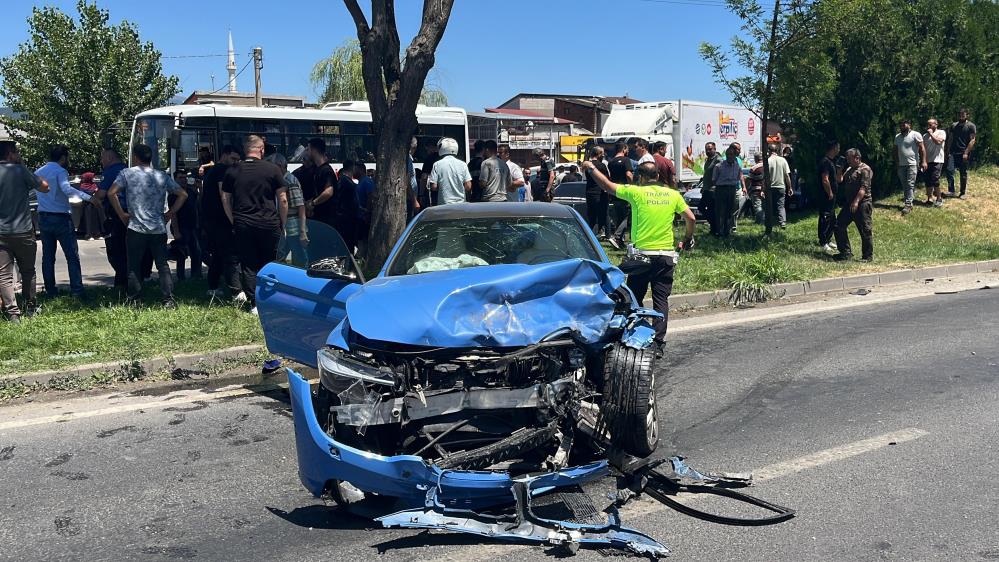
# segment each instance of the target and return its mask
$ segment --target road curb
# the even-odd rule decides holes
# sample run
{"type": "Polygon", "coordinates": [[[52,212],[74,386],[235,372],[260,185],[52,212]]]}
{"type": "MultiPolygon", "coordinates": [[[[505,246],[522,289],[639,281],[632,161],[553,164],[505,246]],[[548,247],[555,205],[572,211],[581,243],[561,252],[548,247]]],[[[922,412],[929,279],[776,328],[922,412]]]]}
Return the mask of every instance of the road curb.
{"type": "Polygon", "coordinates": [[[60,370],[39,371],[19,374],[0,375],[0,380],[20,380],[27,384],[45,384],[55,378],[87,377],[109,372],[140,369],[144,374],[152,374],[165,370],[173,371],[180,370],[192,377],[211,377],[215,374],[220,374],[227,367],[248,359],[253,355],[264,350],[263,345],[245,345],[196,354],[183,354],[130,361],[119,361],[79,365],[60,370]]]}
{"type": "MultiPolygon", "coordinates": [[[[976,273],[987,273],[999,271],[999,259],[974,262],[967,262],[918,268],[803,281],[770,285],[771,290],[780,298],[787,297],[833,293],[852,289],[902,284],[976,273]]],[[[727,303],[729,290],[717,290],[696,293],[674,295],[669,298],[670,310],[701,308],[727,303]]],[[[646,305],[651,307],[651,299],[646,299],[646,305]]]]}

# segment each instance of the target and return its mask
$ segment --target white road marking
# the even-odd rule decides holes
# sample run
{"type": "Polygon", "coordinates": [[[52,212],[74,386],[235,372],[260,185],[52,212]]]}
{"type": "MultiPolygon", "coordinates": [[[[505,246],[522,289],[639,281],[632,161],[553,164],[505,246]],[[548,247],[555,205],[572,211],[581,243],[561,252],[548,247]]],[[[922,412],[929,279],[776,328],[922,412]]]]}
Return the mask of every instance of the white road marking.
{"type": "MultiPolygon", "coordinates": [[[[764,482],[843,460],[889,446],[914,440],[926,436],[929,432],[916,428],[907,428],[866,439],[816,452],[792,459],[765,466],[752,472],[754,483],[764,482]]],[[[628,504],[620,511],[623,520],[632,519],[665,510],[666,506],[643,495],[641,499],[628,504]]],[[[696,494],[680,493],[673,499],[685,503],[702,496],[696,494]]]]}
{"type": "MultiPolygon", "coordinates": [[[[59,422],[62,422],[141,410],[160,408],[200,401],[206,401],[254,394],[262,391],[279,387],[281,385],[267,385],[269,386],[252,388],[244,387],[213,392],[187,391],[181,395],[173,393],[151,400],[127,403],[98,409],[69,412],[62,414],[34,417],[28,417],[0,422],[0,431],[59,422]]],[[[84,402],[93,399],[79,399],[84,402]]],[[[61,405],[68,405],[65,401],[61,405]]]]}

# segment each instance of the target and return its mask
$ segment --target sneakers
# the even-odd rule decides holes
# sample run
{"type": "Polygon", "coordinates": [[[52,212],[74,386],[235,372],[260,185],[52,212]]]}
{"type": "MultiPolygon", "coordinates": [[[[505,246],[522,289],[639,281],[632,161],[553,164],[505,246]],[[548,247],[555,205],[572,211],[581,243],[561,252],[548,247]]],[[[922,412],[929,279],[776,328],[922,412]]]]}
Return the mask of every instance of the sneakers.
{"type": "Polygon", "coordinates": [[[937,199],[933,204],[934,207],[939,208],[943,207],[944,205],[944,203],[942,199],[937,199]]]}
{"type": "Polygon", "coordinates": [[[846,261],[852,259],[853,256],[852,253],[839,253],[832,257],[836,261],[846,261]]]}
{"type": "Polygon", "coordinates": [[[902,208],[901,213],[903,216],[907,215],[912,212],[913,208],[911,204],[907,204],[902,208]]]}
{"type": "Polygon", "coordinates": [[[174,310],[178,307],[177,306],[176,302],[171,298],[167,299],[165,299],[162,303],[163,308],[167,310],[174,310]]]}
{"type": "Polygon", "coordinates": [[[21,319],[19,315],[11,315],[8,317],[8,321],[15,325],[17,325],[21,324],[21,319]]]}
{"type": "Polygon", "coordinates": [[[33,302],[29,302],[25,304],[23,316],[27,318],[30,318],[37,315],[41,313],[41,307],[33,302]]]}
{"type": "Polygon", "coordinates": [[[256,306],[255,306],[249,311],[252,315],[257,316],[259,315],[258,310],[256,306]]]}
{"type": "Polygon", "coordinates": [[[245,292],[241,292],[234,296],[233,299],[237,304],[242,304],[246,302],[247,302],[248,298],[245,292]]]}
{"type": "Polygon", "coordinates": [[[618,236],[612,236],[608,238],[609,243],[615,248],[619,250],[622,249],[623,242],[618,236]]]}
{"type": "Polygon", "coordinates": [[[826,244],[822,247],[822,248],[824,252],[832,254],[833,253],[837,253],[838,251],[838,247],[835,243],[831,242],[826,244]]]}

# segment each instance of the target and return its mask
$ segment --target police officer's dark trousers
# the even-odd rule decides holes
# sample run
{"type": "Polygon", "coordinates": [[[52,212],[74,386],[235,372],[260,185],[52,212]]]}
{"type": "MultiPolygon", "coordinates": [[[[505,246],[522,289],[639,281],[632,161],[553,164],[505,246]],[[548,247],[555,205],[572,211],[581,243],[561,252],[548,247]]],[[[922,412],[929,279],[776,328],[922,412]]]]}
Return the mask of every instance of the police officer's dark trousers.
{"type": "Polygon", "coordinates": [[[651,285],[653,309],[663,314],[662,318],[655,321],[653,326],[656,332],[656,342],[661,343],[665,341],[668,321],[668,299],[671,294],[673,285],[675,265],[675,258],[668,256],[650,256],[651,266],[647,271],[640,274],[633,274],[628,276],[627,285],[634,294],[639,303],[643,302],[651,285]]]}
{"type": "Polygon", "coordinates": [[[818,220],[818,241],[820,246],[824,246],[833,240],[836,229],[836,220],[835,201],[830,199],[822,192],[819,207],[820,212],[818,220]]]}

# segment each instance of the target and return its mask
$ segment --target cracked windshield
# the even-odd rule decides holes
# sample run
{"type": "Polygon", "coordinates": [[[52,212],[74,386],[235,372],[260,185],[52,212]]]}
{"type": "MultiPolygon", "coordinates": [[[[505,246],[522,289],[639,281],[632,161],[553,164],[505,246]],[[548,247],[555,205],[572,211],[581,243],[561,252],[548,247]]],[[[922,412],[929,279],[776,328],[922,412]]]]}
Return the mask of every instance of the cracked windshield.
{"type": "Polygon", "coordinates": [[[525,264],[534,265],[575,258],[599,260],[596,250],[574,221],[561,219],[528,217],[524,218],[483,218],[458,221],[425,221],[416,225],[399,252],[389,271],[390,276],[500,264],[525,264]]]}

